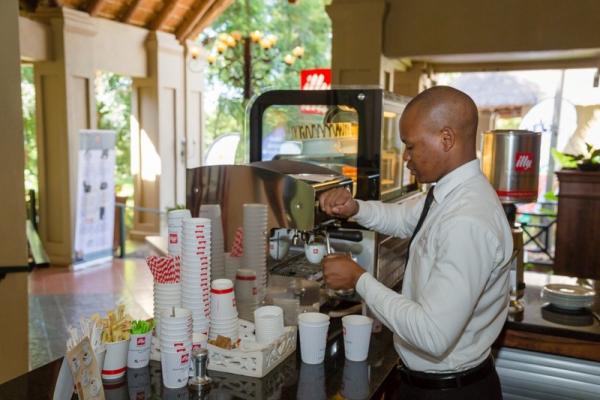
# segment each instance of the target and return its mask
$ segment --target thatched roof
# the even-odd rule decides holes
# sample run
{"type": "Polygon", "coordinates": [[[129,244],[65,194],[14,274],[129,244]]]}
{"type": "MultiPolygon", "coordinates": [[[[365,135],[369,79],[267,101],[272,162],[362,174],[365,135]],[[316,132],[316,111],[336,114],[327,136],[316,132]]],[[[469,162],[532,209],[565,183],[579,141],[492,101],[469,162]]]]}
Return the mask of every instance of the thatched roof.
{"type": "Polygon", "coordinates": [[[485,109],[489,110],[527,106],[531,106],[535,104],[539,101],[540,91],[536,84],[505,72],[485,72],[483,73],[464,73],[454,80],[450,85],[466,93],[471,96],[480,110],[485,109]]]}
{"type": "Polygon", "coordinates": [[[157,30],[172,33],[182,42],[188,39],[193,39],[231,4],[234,0],[19,0],[21,11],[34,12],[40,7],[46,8],[51,7],[67,7],[87,12],[92,16],[104,18],[142,27],[153,30],[157,30]]]}

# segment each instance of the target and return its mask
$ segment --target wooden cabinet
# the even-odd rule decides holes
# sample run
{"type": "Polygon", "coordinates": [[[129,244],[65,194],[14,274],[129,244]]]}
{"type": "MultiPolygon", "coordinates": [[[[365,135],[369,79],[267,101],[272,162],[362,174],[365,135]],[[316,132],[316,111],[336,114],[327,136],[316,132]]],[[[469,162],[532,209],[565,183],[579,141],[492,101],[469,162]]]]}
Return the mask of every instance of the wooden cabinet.
{"type": "Polygon", "coordinates": [[[559,194],[554,272],[560,275],[576,276],[582,278],[600,279],[600,172],[588,172],[573,170],[556,172],[560,183],[559,194]]]}

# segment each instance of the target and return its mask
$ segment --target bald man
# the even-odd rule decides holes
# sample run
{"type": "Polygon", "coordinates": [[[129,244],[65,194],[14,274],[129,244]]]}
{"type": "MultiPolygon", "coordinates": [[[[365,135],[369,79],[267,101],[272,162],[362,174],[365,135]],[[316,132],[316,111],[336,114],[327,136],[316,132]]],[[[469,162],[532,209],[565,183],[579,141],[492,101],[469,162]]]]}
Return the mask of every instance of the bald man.
{"type": "MultiPolygon", "coordinates": [[[[475,149],[478,110],[471,98],[456,89],[440,86],[423,91],[406,106],[400,121],[400,136],[405,145],[404,160],[419,182],[432,184],[426,196],[401,204],[385,204],[380,202],[355,200],[348,191],[339,189],[326,192],[320,199],[320,207],[334,217],[353,218],[361,225],[388,235],[410,239],[401,295],[390,290],[348,258],[326,258],[323,262],[324,277],[328,286],[334,289],[355,288],[375,315],[394,333],[394,346],[400,357],[401,365],[396,370],[393,399],[501,399],[500,385],[490,353],[490,347],[501,331],[507,315],[509,295],[509,261],[512,251],[512,237],[508,222],[495,192],[481,172],[475,149]]],[[[399,269],[405,260],[398,260],[399,269]]]]}

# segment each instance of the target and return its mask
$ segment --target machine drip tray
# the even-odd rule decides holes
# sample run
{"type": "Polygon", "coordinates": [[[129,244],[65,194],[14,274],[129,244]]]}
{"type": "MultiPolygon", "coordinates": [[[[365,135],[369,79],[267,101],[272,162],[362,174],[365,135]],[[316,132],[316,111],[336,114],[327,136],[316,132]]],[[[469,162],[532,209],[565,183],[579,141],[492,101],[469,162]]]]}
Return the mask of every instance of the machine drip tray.
{"type": "Polygon", "coordinates": [[[322,281],[322,273],[321,266],[310,263],[305,257],[304,252],[296,251],[290,249],[290,253],[282,260],[274,260],[270,258],[268,260],[267,267],[270,273],[285,276],[296,277],[314,281],[322,281]]]}

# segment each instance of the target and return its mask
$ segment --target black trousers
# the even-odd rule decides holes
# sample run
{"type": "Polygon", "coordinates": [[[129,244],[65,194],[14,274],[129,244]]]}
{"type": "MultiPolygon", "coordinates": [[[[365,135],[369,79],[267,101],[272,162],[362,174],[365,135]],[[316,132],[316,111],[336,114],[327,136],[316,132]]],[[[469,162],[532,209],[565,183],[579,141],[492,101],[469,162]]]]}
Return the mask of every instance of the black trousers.
{"type": "Polygon", "coordinates": [[[414,386],[406,382],[398,375],[394,375],[392,383],[386,393],[385,399],[400,400],[498,400],[502,400],[502,395],[500,382],[496,370],[494,369],[481,379],[468,385],[457,388],[441,389],[430,389],[414,386]]]}

